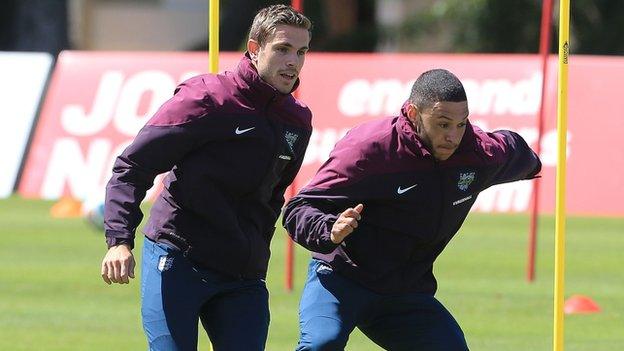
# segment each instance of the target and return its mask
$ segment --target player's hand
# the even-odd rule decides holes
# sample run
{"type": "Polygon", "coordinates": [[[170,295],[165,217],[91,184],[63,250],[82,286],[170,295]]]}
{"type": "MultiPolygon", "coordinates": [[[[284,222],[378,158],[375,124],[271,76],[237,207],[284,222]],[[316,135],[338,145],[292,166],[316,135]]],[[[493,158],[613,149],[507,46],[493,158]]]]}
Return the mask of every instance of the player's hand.
{"type": "Polygon", "coordinates": [[[116,283],[125,284],[129,283],[129,278],[134,278],[135,261],[131,250],[129,246],[125,244],[110,247],[103,260],[101,267],[101,274],[102,278],[107,284],[116,283]]]}
{"type": "Polygon", "coordinates": [[[340,215],[334,224],[331,231],[331,241],[335,244],[339,244],[358,227],[358,221],[361,220],[361,213],[364,207],[364,204],[359,204],[353,208],[349,208],[340,214],[340,215]]]}

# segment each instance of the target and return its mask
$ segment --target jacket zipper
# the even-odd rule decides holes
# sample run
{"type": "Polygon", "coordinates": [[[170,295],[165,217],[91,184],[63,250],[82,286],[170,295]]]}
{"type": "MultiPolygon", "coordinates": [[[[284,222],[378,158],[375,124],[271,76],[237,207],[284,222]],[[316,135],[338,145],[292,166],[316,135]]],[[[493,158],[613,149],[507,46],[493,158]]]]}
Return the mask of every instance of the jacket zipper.
{"type": "Polygon", "coordinates": [[[436,239],[439,237],[441,228],[442,220],[444,213],[445,196],[444,187],[444,175],[440,168],[437,160],[434,160],[434,166],[436,173],[438,180],[439,178],[440,197],[441,199],[439,212],[438,221],[436,228],[436,239]]]}
{"type": "MultiPolygon", "coordinates": [[[[250,233],[245,233],[245,237],[247,240],[247,245],[248,251],[247,259],[243,268],[243,273],[239,277],[239,279],[243,279],[247,272],[251,269],[250,264],[253,253],[253,246],[252,248],[253,241],[249,234],[250,233]]],[[[269,100],[264,107],[264,116],[267,120],[267,123],[272,131],[275,132],[275,129],[269,116],[269,110],[272,103],[277,99],[273,95],[269,100]]],[[[267,174],[271,172],[274,161],[272,157],[268,168],[268,172],[264,174],[263,180],[266,178],[267,174]]],[[[277,149],[278,144],[273,145],[273,155],[277,149]]],[[[273,138],[275,143],[277,138],[274,132],[273,138]]],[[[258,233],[261,235],[263,233],[258,233]]],[[[262,186],[262,183],[259,185],[262,186]]]]}

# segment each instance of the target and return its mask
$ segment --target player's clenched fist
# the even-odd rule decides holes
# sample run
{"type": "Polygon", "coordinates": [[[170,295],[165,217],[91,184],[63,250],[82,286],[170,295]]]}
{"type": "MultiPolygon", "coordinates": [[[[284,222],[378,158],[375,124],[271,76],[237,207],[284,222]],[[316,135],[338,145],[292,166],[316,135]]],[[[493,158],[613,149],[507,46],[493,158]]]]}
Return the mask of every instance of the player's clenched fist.
{"type": "Polygon", "coordinates": [[[135,261],[132,253],[130,247],[124,244],[114,246],[109,249],[102,262],[101,269],[101,275],[103,279],[107,284],[116,283],[125,284],[129,283],[129,278],[134,278],[135,261]]]}
{"type": "Polygon", "coordinates": [[[349,208],[340,214],[340,215],[334,224],[331,231],[331,241],[336,244],[340,243],[358,227],[358,221],[361,220],[361,213],[364,207],[364,204],[359,204],[353,208],[349,208]]]}

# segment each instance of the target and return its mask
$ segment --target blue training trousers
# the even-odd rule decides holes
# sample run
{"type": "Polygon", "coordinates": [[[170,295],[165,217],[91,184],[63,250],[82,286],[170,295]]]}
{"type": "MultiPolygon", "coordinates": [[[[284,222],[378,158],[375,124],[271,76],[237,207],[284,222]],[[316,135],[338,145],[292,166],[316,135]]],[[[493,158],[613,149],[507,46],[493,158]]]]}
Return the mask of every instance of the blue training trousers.
{"type": "Polygon", "coordinates": [[[450,313],[440,302],[431,295],[414,293],[382,295],[373,292],[349,280],[332,270],[328,265],[313,259],[309,266],[308,276],[300,304],[300,339],[296,350],[318,350],[329,351],[344,350],[351,332],[357,327],[371,340],[386,350],[397,351],[463,351],[468,349],[462,330],[450,313]]]}
{"type": "Polygon", "coordinates": [[[214,271],[197,268],[178,250],[161,243],[156,243],[146,238],[143,247],[141,289],[143,325],[150,351],[178,351],[197,350],[198,320],[200,319],[211,341],[214,351],[241,350],[259,351],[264,350],[268,332],[269,320],[268,293],[264,280],[242,280],[222,275],[214,271]]]}

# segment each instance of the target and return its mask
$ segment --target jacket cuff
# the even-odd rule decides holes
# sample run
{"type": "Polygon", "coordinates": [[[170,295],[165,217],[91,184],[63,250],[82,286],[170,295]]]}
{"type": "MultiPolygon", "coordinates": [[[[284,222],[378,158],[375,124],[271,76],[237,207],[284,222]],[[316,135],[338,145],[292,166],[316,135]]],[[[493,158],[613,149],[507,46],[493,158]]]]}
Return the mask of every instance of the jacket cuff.
{"type": "Polygon", "coordinates": [[[320,236],[319,243],[319,248],[320,248],[319,252],[322,253],[327,254],[332,252],[341,244],[336,244],[331,241],[330,233],[325,233],[320,236]]]}
{"type": "Polygon", "coordinates": [[[130,250],[134,248],[134,239],[132,235],[129,236],[127,233],[118,232],[110,231],[106,231],[105,236],[106,234],[106,243],[109,248],[122,244],[126,244],[130,246],[130,250]]]}
{"type": "Polygon", "coordinates": [[[327,215],[324,221],[326,222],[325,230],[319,237],[318,241],[318,245],[320,249],[320,253],[330,253],[336,249],[341,243],[335,244],[331,239],[331,230],[334,224],[338,217],[339,216],[333,215],[327,215]]]}
{"type": "Polygon", "coordinates": [[[541,178],[541,176],[537,174],[541,173],[542,167],[541,159],[537,158],[537,164],[535,168],[531,173],[530,176],[529,174],[530,179],[541,178]]]}

